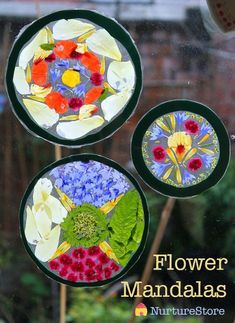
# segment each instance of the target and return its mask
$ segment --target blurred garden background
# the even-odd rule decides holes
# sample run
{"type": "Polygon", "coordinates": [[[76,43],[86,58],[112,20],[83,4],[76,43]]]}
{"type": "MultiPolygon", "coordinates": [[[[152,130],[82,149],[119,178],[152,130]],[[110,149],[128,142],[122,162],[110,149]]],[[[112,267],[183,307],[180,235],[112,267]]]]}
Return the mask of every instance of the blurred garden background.
{"type": "MultiPolygon", "coordinates": [[[[55,159],[53,145],[31,135],[20,124],[11,111],[4,87],[4,78],[7,59],[13,42],[22,27],[36,19],[37,14],[44,15],[57,10],[72,8],[83,8],[96,10],[106,15],[114,17],[130,32],[136,43],[142,57],[144,72],[144,89],[135,114],[124,126],[111,137],[97,144],[79,149],[62,148],[63,157],[82,152],[93,152],[113,159],[134,174],[146,192],[151,214],[150,232],[147,245],[141,258],[124,279],[133,282],[141,277],[166,198],[146,187],[135,172],[130,157],[130,140],[138,120],[152,107],[166,100],[184,98],[200,101],[212,107],[219,115],[227,127],[232,138],[235,132],[235,36],[220,34],[213,26],[208,27],[211,23],[205,1],[195,0],[109,0],[63,1],[56,0],[40,1],[12,0],[0,1],[0,176],[0,323],[36,323],[59,322],[59,285],[46,277],[36,266],[25,251],[19,235],[18,211],[21,198],[32,177],[55,159]]],[[[150,284],[164,283],[169,285],[178,280],[182,280],[185,284],[200,280],[207,284],[226,284],[228,293],[226,299],[196,299],[192,300],[176,299],[143,299],[146,305],[165,307],[175,306],[182,307],[198,306],[226,308],[226,316],[221,318],[177,318],[178,322],[192,323],[207,322],[235,323],[235,258],[234,254],[235,236],[235,164],[232,160],[227,174],[217,186],[205,193],[195,198],[184,200],[177,200],[160,249],[160,253],[171,253],[176,257],[227,257],[230,263],[223,272],[152,272],[150,284]]],[[[67,322],[84,323],[124,323],[129,321],[134,300],[121,298],[122,286],[120,282],[104,288],[83,289],[68,288],[67,322]]],[[[160,318],[148,316],[143,322],[173,322],[177,319],[172,317],[160,318]]]]}

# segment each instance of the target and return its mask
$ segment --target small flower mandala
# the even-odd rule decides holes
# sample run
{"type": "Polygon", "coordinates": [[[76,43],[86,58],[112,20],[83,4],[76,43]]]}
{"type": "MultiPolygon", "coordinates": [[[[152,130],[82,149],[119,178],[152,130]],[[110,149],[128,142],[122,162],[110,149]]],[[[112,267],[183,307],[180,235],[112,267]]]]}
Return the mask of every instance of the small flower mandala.
{"type": "Polygon", "coordinates": [[[29,194],[23,210],[23,233],[26,244],[34,258],[39,262],[41,268],[46,270],[53,274],[53,278],[63,280],[63,283],[102,283],[113,278],[124,270],[138,250],[144,237],[145,219],[145,213],[141,196],[134,183],[120,171],[104,163],[92,159],[88,161],[75,161],[62,164],[47,172],[40,178],[36,182],[29,194]]]}
{"type": "Polygon", "coordinates": [[[177,187],[186,187],[195,185],[203,181],[208,178],[215,168],[219,160],[220,150],[218,138],[214,130],[208,121],[202,116],[186,111],[178,111],[164,115],[153,122],[144,135],[142,146],[142,152],[146,166],[156,178],[165,183],[177,187]]]}

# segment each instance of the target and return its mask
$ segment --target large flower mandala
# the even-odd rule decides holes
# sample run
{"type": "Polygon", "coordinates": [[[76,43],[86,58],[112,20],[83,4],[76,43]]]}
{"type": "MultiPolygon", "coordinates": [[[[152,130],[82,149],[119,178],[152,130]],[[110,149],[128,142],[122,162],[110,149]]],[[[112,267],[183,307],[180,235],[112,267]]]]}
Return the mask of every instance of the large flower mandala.
{"type": "Polygon", "coordinates": [[[24,240],[28,249],[43,270],[53,274],[53,278],[66,282],[82,284],[93,283],[104,283],[119,274],[129,265],[140,246],[145,237],[144,230],[147,224],[143,203],[143,198],[131,180],[118,170],[96,160],[74,161],[56,167],[52,170],[47,172],[37,180],[33,190],[29,192],[24,206],[23,206],[21,223],[24,240]]]}
{"type": "MultiPolygon", "coordinates": [[[[111,35],[113,27],[119,29],[127,36],[126,32],[113,20],[109,30],[93,22],[97,20],[102,16],[96,13],[87,12],[93,17],[92,22],[88,19],[60,19],[46,24],[35,34],[34,28],[28,43],[24,44],[19,52],[13,75],[13,83],[17,99],[31,120],[50,135],[59,140],[75,141],[84,138],[89,135],[98,133],[124,111],[135,90],[136,82],[136,73],[130,52],[134,50],[138,54],[130,37],[125,46],[111,35]],[[125,47],[128,42],[130,46],[125,47]]],[[[131,113],[138,99],[129,108],[125,118],[103,136],[109,135],[120,126],[131,113]]],[[[99,137],[95,136],[90,142],[96,141],[99,137]]],[[[8,85],[9,97],[13,97],[8,85]]],[[[21,120],[30,128],[25,120],[21,120]]],[[[18,41],[23,38],[22,34],[18,41]]],[[[29,25],[28,29],[33,28],[29,25]]]]}
{"type": "Polygon", "coordinates": [[[176,187],[186,187],[198,184],[208,178],[215,168],[219,160],[220,150],[217,134],[208,121],[200,115],[186,111],[179,111],[164,115],[153,122],[144,135],[143,142],[142,151],[145,163],[153,174],[161,181],[176,187]]]}

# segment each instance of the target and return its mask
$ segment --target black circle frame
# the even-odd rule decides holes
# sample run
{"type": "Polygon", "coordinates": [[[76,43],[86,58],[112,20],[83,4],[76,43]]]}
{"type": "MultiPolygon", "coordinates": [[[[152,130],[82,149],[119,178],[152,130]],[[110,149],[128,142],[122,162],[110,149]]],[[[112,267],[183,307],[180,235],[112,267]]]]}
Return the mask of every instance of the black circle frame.
{"type": "Polygon", "coordinates": [[[47,141],[53,143],[63,146],[77,147],[92,144],[100,141],[114,134],[134,113],[139,101],[143,86],[142,81],[143,77],[142,70],[142,65],[140,55],[134,41],[124,27],[115,20],[102,15],[95,11],[80,9],[76,9],[72,10],[64,10],[52,13],[33,22],[29,25],[20,33],[13,46],[10,53],[7,65],[5,83],[9,99],[14,113],[25,128],[32,134],[42,138],[47,141]],[[14,71],[18,57],[18,55],[25,43],[26,43],[42,28],[49,23],[61,19],[70,19],[75,18],[86,19],[109,31],[109,33],[125,47],[133,63],[136,77],[134,91],[126,106],[120,114],[100,130],[95,133],[86,135],[82,138],[73,140],[69,139],[63,139],[51,134],[42,128],[33,121],[17,98],[13,82],[14,71]]]}
{"type": "Polygon", "coordinates": [[[133,176],[129,172],[123,168],[118,164],[112,160],[102,156],[93,154],[82,154],[78,155],[73,155],[62,159],[58,161],[54,162],[46,167],[39,173],[33,178],[23,196],[20,206],[19,212],[20,234],[23,241],[24,246],[26,250],[39,269],[40,269],[50,278],[60,283],[74,287],[98,287],[106,285],[115,281],[119,279],[125,275],[135,264],[139,259],[145,247],[147,239],[149,228],[149,223],[150,219],[149,215],[149,211],[147,203],[146,198],[140,186],[133,176]],[[120,273],[113,277],[109,279],[97,282],[90,282],[92,283],[84,282],[85,283],[79,282],[75,283],[65,279],[63,279],[47,269],[37,258],[32,251],[27,242],[24,230],[24,213],[27,201],[28,198],[38,180],[46,173],[51,170],[58,166],[68,163],[76,161],[88,162],[91,160],[98,161],[113,168],[117,170],[126,176],[132,183],[139,194],[142,202],[144,213],[144,217],[145,225],[141,242],[138,248],[126,266],[122,269],[120,273]]]}
{"type": "Polygon", "coordinates": [[[173,100],[164,102],[147,112],[139,122],[135,130],[132,138],[131,149],[132,160],[137,171],[146,184],[161,194],[168,196],[180,198],[188,198],[199,194],[218,183],[224,175],[228,167],[231,153],[231,146],[228,133],[224,125],[216,113],[204,104],[194,101],[181,99],[183,100],[173,100]],[[146,165],[142,153],[142,143],[145,133],[154,120],[168,113],[175,112],[177,111],[188,111],[199,115],[205,118],[211,125],[217,134],[220,148],[220,154],[218,162],[214,170],[208,178],[196,185],[184,188],[178,188],[165,183],[157,179],[150,171],[146,165]]]}

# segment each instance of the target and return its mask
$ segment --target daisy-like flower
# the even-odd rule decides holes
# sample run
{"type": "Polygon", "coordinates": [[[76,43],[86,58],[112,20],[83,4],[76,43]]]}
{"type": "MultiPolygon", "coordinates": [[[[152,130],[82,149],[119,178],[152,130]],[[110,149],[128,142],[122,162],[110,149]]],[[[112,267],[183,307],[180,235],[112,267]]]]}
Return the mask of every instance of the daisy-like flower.
{"type": "Polygon", "coordinates": [[[189,160],[188,165],[189,170],[193,171],[191,172],[196,172],[201,168],[203,164],[201,158],[193,158],[189,160]]]}
{"type": "Polygon", "coordinates": [[[63,266],[59,271],[59,275],[62,277],[66,277],[69,271],[69,267],[67,266],[63,266]]]}
{"type": "Polygon", "coordinates": [[[72,264],[72,258],[67,254],[62,254],[59,258],[60,263],[64,265],[69,266],[72,264]]]}
{"type": "Polygon", "coordinates": [[[59,269],[60,265],[60,264],[57,260],[53,260],[49,262],[49,267],[52,271],[53,270],[57,271],[59,269]]]}
{"type": "Polygon", "coordinates": [[[87,253],[85,249],[80,247],[81,248],[77,248],[72,251],[72,256],[77,259],[81,259],[81,260],[85,258],[87,253]]]}

